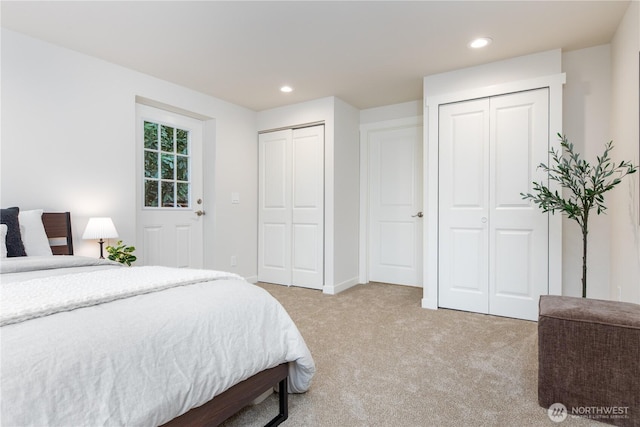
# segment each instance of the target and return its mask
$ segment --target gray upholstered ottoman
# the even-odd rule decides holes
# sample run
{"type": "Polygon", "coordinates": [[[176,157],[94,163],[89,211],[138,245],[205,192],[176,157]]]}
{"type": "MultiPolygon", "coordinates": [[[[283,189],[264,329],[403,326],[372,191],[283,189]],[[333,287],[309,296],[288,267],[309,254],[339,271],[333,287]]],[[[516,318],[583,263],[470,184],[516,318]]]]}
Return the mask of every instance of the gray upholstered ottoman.
{"type": "Polygon", "coordinates": [[[540,406],[548,408],[555,403],[561,403],[566,407],[569,415],[579,415],[611,424],[622,426],[640,426],[640,305],[628,303],[559,296],[542,296],[540,300],[538,329],[539,351],[538,397],[540,406]]]}

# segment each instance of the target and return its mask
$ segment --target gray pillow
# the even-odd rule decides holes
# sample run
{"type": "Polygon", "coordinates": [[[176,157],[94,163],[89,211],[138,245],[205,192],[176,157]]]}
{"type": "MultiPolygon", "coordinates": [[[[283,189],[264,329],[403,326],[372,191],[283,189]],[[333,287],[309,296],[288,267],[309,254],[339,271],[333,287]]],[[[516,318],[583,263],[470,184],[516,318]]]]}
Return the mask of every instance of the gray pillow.
{"type": "Polygon", "coordinates": [[[7,225],[7,234],[6,239],[7,257],[11,257],[26,256],[26,252],[21,237],[20,228],[18,219],[19,211],[19,207],[10,207],[12,208],[0,209],[0,223],[7,225]]]}

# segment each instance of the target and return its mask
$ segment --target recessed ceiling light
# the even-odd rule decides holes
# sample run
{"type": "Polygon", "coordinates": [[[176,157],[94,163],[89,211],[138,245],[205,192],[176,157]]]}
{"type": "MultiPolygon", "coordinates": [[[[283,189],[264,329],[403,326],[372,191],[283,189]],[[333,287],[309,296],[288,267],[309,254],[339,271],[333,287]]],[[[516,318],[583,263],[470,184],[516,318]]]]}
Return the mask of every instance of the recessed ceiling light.
{"type": "Polygon", "coordinates": [[[280,91],[285,93],[289,93],[293,91],[293,88],[289,86],[282,86],[280,89],[280,91]]]}
{"type": "Polygon", "coordinates": [[[487,37],[484,37],[480,38],[476,38],[468,45],[472,48],[480,48],[485,47],[491,43],[492,39],[487,37]]]}

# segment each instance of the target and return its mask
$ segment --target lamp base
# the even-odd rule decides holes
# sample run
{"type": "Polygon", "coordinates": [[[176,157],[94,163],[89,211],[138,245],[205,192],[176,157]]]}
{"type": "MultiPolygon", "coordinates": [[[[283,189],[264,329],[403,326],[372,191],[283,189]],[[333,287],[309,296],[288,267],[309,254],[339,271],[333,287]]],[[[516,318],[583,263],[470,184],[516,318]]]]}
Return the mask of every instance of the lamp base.
{"type": "Polygon", "coordinates": [[[100,255],[99,259],[104,259],[103,252],[103,244],[105,243],[103,239],[101,238],[98,242],[100,246],[100,255]]]}

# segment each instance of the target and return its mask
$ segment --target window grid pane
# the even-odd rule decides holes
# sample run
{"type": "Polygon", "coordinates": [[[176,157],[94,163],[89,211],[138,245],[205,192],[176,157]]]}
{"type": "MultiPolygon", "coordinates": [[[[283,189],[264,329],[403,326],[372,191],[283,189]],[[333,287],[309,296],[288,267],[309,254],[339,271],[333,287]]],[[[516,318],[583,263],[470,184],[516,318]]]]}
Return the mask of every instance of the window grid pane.
{"type": "Polygon", "coordinates": [[[145,150],[144,154],[145,158],[144,157],[145,167],[145,178],[158,178],[158,153],[155,151],[145,150]]]}
{"type": "Polygon", "coordinates": [[[144,206],[154,208],[190,208],[190,165],[189,144],[190,138],[189,131],[157,123],[144,121],[144,206]]]}
{"type": "Polygon", "coordinates": [[[144,124],[144,147],[148,149],[153,149],[153,150],[157,149],[158,141],[158,124],[145,121],[144,124]]]}
{"type": "Polygon", "coordinates": [[[176,149],[177,153],[187,155],[188,153],[188,137],[189,133],[187,130],[177,129],[176,132],[176,142],[177,144],[176,149]]]}
{"type": "Polygon", "coordinates": [[[165,180],[175,180],[175,169],[174,171],[175,156],[172,154],[161,153],[161,178],[165,180]]]}
{"type": "Polygon", "coordinates": [[[158,185],[159,181],[155,180],[145,180],[145,202],[144,207],[158,207],[158,185]]]}
{"type": "Polygon", "coordinates": [[[175,152],[175,144],[174,146],[175,136],[174,134],[175,128],[163,125],[161,127],[161,150],[167,152],[175,152]]]}
{"type": "Polygon", "coordinates": [[[185,156],[178,155],[176,161],[177,159],[176,166],[177,164],[176,171],[176,180],[181,181],[189,181],[189,158],[185,156]]]}
{"type": "Polygon", "coordinates": [[[175,183],[171,181],[161,181],[161,187],[162,207],[175,207],[175,183]]]}
{"type": "Polygon", "coordinates": [[[189,199],[190,201],[189,192],[189,184],[182,182],[177,182],[176,191],[177,189],[177,195],[176,199],[178,207],[189,207],[189,199]]]}

